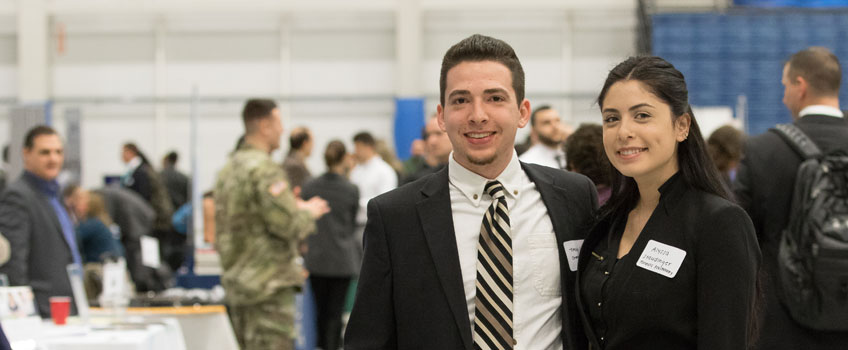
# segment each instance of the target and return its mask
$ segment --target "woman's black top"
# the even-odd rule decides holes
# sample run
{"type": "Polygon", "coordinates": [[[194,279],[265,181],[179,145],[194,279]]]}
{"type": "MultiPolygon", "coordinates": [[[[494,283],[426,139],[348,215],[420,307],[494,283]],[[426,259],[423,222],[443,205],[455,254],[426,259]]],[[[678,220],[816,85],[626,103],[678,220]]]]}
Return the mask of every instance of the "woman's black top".
{"type": "Polygon", "coordinates": [[[591,230],[582,247],[578,264],[577,285],[578,306],[588,337],[594,348],[611,349],[747,349],[749,344],[749,328],[755,320],[756,282],[761,256],[751,221],[742,209],[729,201],[690,187],[680,175],[676,174],[660,187],[660,201],[627,255],[617,260],[618,247],[626,222],[627,209],[615,217],[605,217],[591,230]],[[662,251],[680,249],[685,255],[674,253],[670,259],[648,251],[658,247],[662,251]]]}

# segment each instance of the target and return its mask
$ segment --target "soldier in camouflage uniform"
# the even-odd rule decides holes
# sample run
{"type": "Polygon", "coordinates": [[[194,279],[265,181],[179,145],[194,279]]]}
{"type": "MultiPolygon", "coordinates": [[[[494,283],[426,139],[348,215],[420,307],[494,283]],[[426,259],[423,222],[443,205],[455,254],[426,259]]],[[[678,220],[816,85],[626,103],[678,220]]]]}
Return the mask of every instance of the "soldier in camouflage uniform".
{"type": "Polygon", "coordinates": [[[294,298],[304,282],[304,270],[297,262],[299,243],[314,230],[316,219],[330,210],[324,199],[302,201],[294,196],[280,166],[271,160],[269,153],[279,147],[279,140],[282,133],[279,111],[272,100],[249,100],[244,107],[243,116],[246,132],[244,145],[235,151],[219,174],[214,192],[216,208],[216,246],[219,253],[223,270],[221,279],[231,310],[232,321],[241,349],[293,349],[294,298]]]}

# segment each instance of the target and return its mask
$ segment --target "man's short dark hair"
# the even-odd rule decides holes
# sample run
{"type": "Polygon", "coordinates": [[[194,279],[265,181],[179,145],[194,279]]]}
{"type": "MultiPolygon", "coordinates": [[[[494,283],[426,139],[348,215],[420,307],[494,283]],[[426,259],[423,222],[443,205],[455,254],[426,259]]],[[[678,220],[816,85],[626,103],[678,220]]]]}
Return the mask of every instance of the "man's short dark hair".
{"type": "Polygon", "coordinates": [[[167,164],[171,165],[175,165],[177,163],[178,159],[178,155],[176,151],[171,151],[165,156],[165,160],[167,164]]]}
{"type": "Polygon", "coordinates": [[[278,107],[272,99],[249,99],[245,104],[242,113],[242,118],[246,129],[256,121],[269,117],[274,109],[278,107]]]}
{"type": "Polygon", "coordinates": [[[295,129],[290,136],[290,148],[293,150],[297,150],[301,149],[306,142],[310,140],[310,135],[309,130],[303,127],[295,129]]]}
{"type": "Polygon", "coordinates": [[[34,145],[34,141],[36,137],[47,135],[58,135],[56,131],[52,128],[48,126],[44,125],[37,125],[28,131],[25,137],[24,144],[24,148],[31,149],[34,145]]]}
{"type": "Polygon", "coordinates": [[[4,163],[8,163],[9,159],[9,145],[7,144],[6,146],[5,144],[3,148],[2,159],[4,163]]]}
{"type": "Polygon", "coordinates": [[[344,143],[339,140],[331,140],[328,144],[324,153],[324,157],[325,163],[328,168],[335,166],[343,162],[347,152],[344,143]]]}
{"type": "Polygon", "coordinates": [[[475,34],[454,45],[446,52],[442,62],[440,77],[440,102],[443,107],[445,102],[446,79],[448,71],[461,63],[466,62],[494,61],[502,64],[510,70],[512,78],[512,86],[519,106],[524,99],[524,93],[525,81],[523,68],[519,60],[512,47],[504,41],[479,34],[475,34]]]}
{"type": "Polygon", "coordinates": [[[548,105],[542,105],[533,110],[531,114],[531,118],[530,123],[531,121],[531,127],[534,127],[536,123],[536,118],[538,113],[546,110],[550,110],[552,106],[548,105]]]}
{"type": "Polygon", "coordinates": [[[795,83],[799,76],[803,78],[808,84],[814,96],[831,97],[838,96],[842,73],[840,64],[837,57],[828,49],[824,47],[810,47],[792,55],[787,62],[789,68],[787,74],[791,83],[795,83]]]}
{"type": "Polygon", "coordinates": [[[359,143],[372,147],[376,147],[376,141],[372,134],[368,133],[370,132],[363,131],[358,133],[354,135],[353,139],[354,143],[359,143]]]}

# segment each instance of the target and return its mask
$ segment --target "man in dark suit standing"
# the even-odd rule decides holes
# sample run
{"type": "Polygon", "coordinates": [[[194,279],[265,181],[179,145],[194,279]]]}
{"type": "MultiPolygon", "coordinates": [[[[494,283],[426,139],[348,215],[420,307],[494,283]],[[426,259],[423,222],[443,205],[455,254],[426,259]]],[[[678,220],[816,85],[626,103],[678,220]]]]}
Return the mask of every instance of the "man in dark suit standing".
{"type": "Polygon", "coordinates": [[[80,264],[81,260],[76,240],[73,223],[67,210],[61,203],[59,185],[56,180],[62,168],[63,162],[63,145],[59,136],[52,128],[45,126],[37,126],[27,132],[23,149],[24,173],[5,190],[0,198],[0,230],[10,243],[11,249],[11,258],[0,270],[8,276],[11,285],[28,285],[32,287],[39,312],[42,317],[50,317],[49,298],[53,296],[73,296],[66,268],[70,264],[80,264]]]}
{"type": "MultiPolygon", "coordinates": [[[[761,321],[759,349],[844,349],[848,344],[848,332],[828,332],[806,329],[796,323],[780,303],[783,291],[778,276],[778,250],[782,230],[788,225],[796,172],[803,159],[777,133],[768,132],[748,139],[733,187],[739,203],[748,213],[754,224],[763,254],[764,282],[764,300],[761,321]]],[[[824,154],[838,148],[848,148],[848,124],[839,108],[838,94],[841,80],[841,69],[837,57],[826,48],[812,47],[793,54],[783,68],[782,83],[785,88],[783,102],[792,114],[795,125],[814,141],[824,154]]]]}
{"type": "Polygon", "coordinates": [[[528,123],[531,105],[524,97],[524,71],[511,46],[500,40],[475,34],[450,48],[443,59],[440,80],[441,97],[437,112],[439,126],[449,137],[454,150],[445,169],[370,200],[368,204],[368,219],[364,237],[365,254],[355,303],[345,337],[345,349],[583,349],[588,346],[574,304],[574,263],[597,202],[594,185],[584,176],[519,162],[513,148],[516,131],[528,123]]]}

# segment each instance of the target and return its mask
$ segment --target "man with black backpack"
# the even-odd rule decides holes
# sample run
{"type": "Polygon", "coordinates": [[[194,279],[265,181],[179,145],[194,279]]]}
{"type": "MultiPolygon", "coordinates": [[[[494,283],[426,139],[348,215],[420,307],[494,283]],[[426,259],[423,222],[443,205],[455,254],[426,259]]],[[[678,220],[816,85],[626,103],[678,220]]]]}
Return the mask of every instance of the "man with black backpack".
{"type": "Polygon", "coordinates": [[[848,124],[839,108],[838,95],[841,79],[841,69],[837,57],[826,48],[812,47],[793,54],[784,66],[782,82],[785,88],[783,102],[793,115],[794,123],[779,125],[765,133],[749,139],[733,187],[739,203],[749,214],[756,229],[763,255],[763,298],[758,349],[848,349],[848,195],[848,124]]]}

